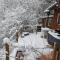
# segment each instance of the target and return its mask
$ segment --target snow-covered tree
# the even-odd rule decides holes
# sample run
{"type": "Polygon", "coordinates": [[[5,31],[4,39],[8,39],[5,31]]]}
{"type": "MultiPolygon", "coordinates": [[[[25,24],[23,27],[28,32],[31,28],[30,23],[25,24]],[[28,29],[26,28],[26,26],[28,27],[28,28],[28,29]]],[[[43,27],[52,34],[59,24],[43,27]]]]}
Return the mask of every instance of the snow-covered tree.
{"type": "Polygon", "coordinates": [[[32,24],[33,25],[33,24],[36,24],[38,19],[40,18],[40,16],[43,16],[44,14],[43,12],[49,6],[49,3],[51,4],[52,2],[49,1],[53,1],[53,0],[0,0],[0,36],[1,37],[0,40],[2,40],[4,37],[8,37],[11,38],[12,36],[14,36],[15,32],[16,32],[16,29],[20,29],[20,27],[22,23],[24,20],[29,21],[29,24],[32,24]],[[48,2],[49,2],[49,3],[48,2]],[[35,23],[36,22],[36,23],[35,23]],[[1,28],[2,28],[2,29],[1,28]]]}

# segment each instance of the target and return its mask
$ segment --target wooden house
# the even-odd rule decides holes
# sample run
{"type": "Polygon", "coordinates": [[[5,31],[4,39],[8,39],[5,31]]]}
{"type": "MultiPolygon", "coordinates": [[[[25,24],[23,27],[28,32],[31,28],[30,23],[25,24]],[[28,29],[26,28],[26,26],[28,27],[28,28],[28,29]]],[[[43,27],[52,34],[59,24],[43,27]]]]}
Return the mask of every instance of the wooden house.
{"type": "Polygon", "coordinates": [[[51,21],[51,26],[49,27],[55,30],[60,30],[60,0],[57,0],[55,3],[48,7],[45,11],[45,12],[49,13],[47,12],[49,9],[50,13],[51,15],[53,11],[53,17],[51,21]]]}
{"type": "MultiPolygon", "coordinates": [[[[44,11],[48,13],[48,10],[50,12],[50,15],[52,12],[53,11],[53,19],[51,20],[51,25],[50,26],[51,26],[51,29],[53,29],[59,31],[60,34],[60,0],[56,0],[56,2],[50,6],[44,11]]],[[[55,47],[54,46],[53,59],[52,60],[60,60],[60,35],[55,35],[55,33],[54,32],[50,32],[48,33],[48,41],[50,45],[50,43],[55,43],[53,44],[55,47]],[[58,37],[58,38],[55,37],[58,37]],[[54,33],[52,34],[52,33],[54,33]],[[58,38],[59,38],[59,39],[58,38]],[[50,40],[50,41],[49,41],[50,40]]],[[[51,45],[52,45],[52,44],[51,45]]]]}

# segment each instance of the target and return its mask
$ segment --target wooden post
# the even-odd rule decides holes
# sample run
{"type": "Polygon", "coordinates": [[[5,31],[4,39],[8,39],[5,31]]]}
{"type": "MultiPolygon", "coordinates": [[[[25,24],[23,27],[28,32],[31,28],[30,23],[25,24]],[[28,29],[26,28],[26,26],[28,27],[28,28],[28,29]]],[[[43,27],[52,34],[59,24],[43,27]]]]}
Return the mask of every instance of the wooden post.
{"type": "Polygon", "coordinates": [[[19,38],[18,34],[18,30],[16,33],[16,40],[18,43],[18,36],[19,38]]]}
{"type": "Polygon", "coordinates": [[[3,41],[4,47],[3,45],[4,53],[4,60],[9,60],[9,56],[10,50],[10,44],[9,46],[10,42],[9,38],[4,38],[3,41]]]}
{"type": "Polygon", "coordinates": [[[16,31],[16,40],[18,43],[18,40],[20,33],[17,29],[16,31]]]}
{"type": "Polygon", "coordinates": [[[51,60],[57,60],[58,52],[59,52],[60,44],[55,44],[53,56],[53,59],[51,60]]]}
{"type": "Polygon", "coordinates": [[[6,42],[5,47],[6,51],[5,49],[6,52],[6,60],[9,60],[9,46],[6,42]]]}

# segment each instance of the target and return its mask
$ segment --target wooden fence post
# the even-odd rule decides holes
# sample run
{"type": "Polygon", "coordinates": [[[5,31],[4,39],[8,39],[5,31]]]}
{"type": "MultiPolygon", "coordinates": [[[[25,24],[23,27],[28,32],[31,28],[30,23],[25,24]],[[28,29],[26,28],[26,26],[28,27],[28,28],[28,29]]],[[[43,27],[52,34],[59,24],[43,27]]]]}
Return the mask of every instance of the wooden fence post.
{"type": "Polygon", "coordinates": [[[9,52],[10,48],[10,42],[9,38],[4,38],[3,41],[4,47],[3,45],[4,53],[4,60],[9,60],[9,56],[10,50],[9,52]]]}

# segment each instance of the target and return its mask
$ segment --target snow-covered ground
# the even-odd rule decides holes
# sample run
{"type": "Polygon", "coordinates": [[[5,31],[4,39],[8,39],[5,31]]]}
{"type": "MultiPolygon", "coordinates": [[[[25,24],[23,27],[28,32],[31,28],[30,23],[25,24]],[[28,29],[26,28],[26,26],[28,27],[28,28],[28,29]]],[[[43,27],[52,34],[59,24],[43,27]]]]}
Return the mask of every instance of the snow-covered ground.
{"type": "Polygon", "coordinates": [[[42,37],[42,32],[38,32],[37,34],[35,33],[30,33],[29,35],[22,37],[24,38],[19,37],[18,43],[15,45],[18,47],[13,49],[15,50],[11,51],[14,53],[10,53],[12,54],[10,55],[14,57],[10,57],[10,60],[15,60],[16,56],[15,58],[16,55],[15,55],[18,49],[19,50],[25,51],[23,52],[25,56],[24,55],[24,60],[36,60],[36,58],[42,54],[47,54],[51,52],[52,51],[54,50],[52,49],[47,47],[48,43],[47,44],[47,39],[42,38],[41,35],[42,37]]]}

